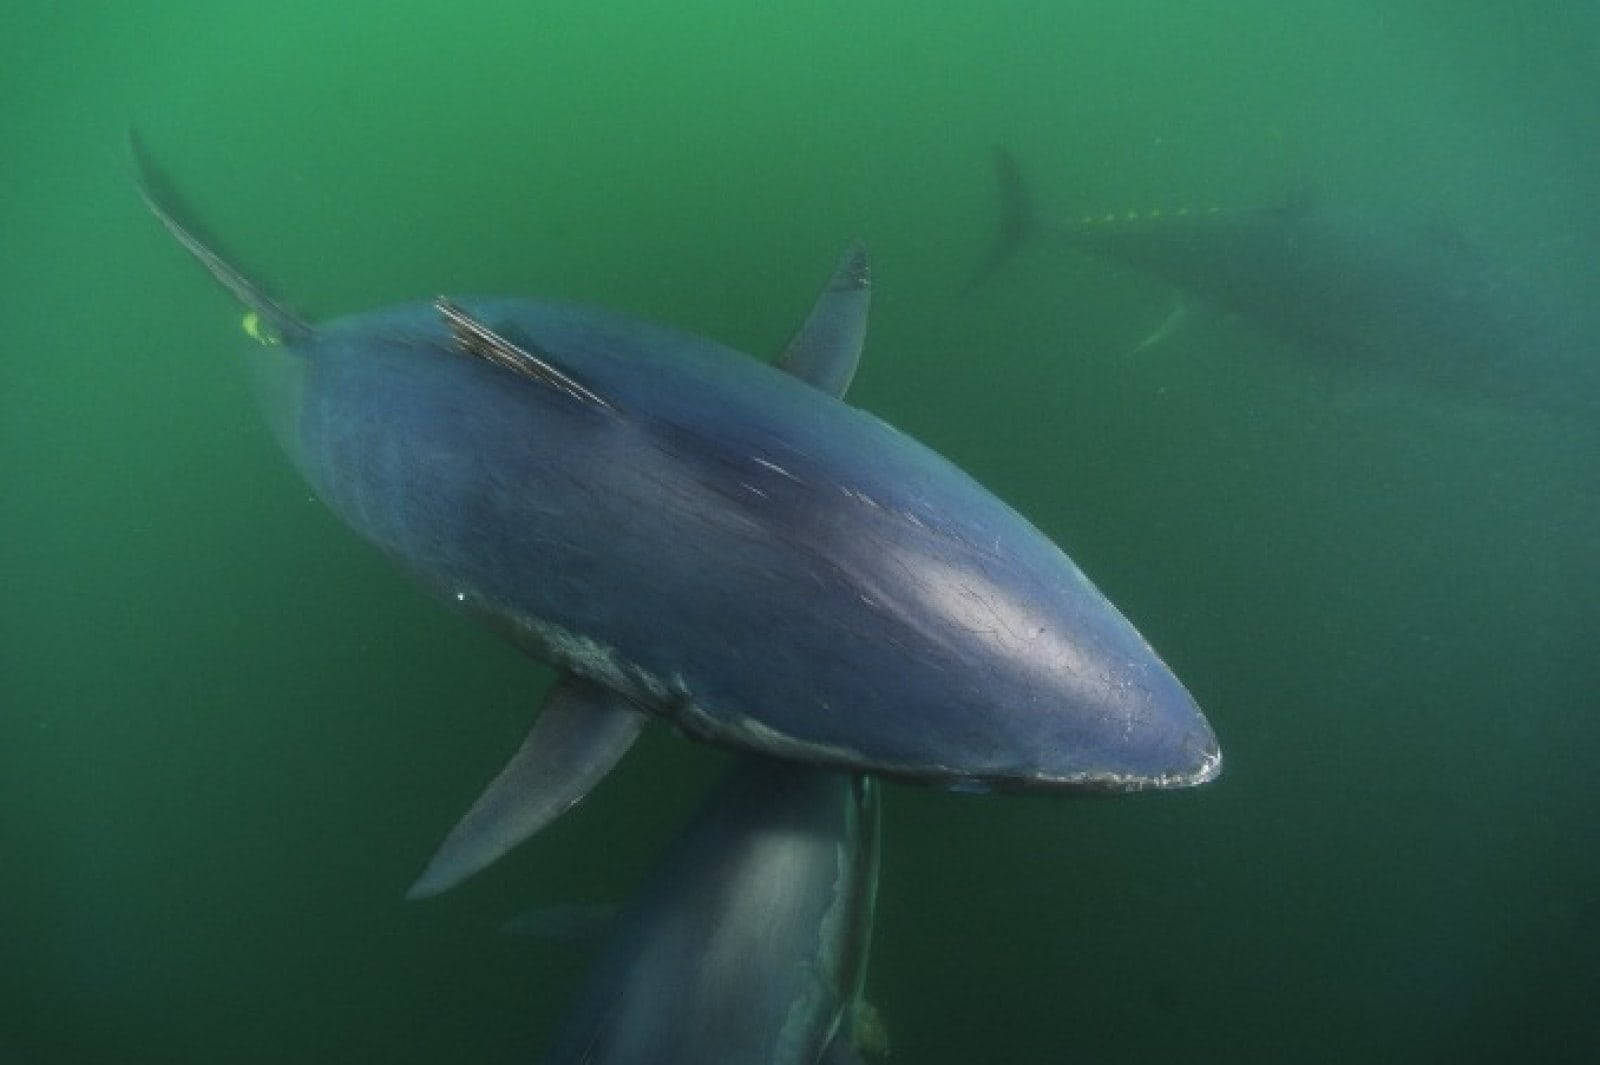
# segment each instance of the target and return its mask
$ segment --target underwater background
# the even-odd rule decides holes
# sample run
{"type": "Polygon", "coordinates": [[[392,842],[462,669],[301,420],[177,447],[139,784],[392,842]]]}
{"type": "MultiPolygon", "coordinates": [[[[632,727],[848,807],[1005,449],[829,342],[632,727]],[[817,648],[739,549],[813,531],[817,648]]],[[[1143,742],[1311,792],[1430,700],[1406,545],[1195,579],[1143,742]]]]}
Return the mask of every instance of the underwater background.
{"type": "Polygon", "coordinates": [[[1489,248],[1564,302],[1592,313],[1600,278],[1600,7],[1592,3],[1335,0],[934,4],[512,3],[51,4],[22,0],[0,12],[0,470],[0,1062],[536,1062],[584,967],[584,949],[499,935],[499,924],[530,905],[624,900],[726,758],[657,727],[583,807],[462,889],[423,905],[400,899],[438,841],[520,740],[552,675],[428,599],[310,498],[259,420],[240,365],[239,310],[148,216],[134,191],[124,132],[134,123],[212,233],[289,305],[314,319],[444,293],[502,292],[597,304],[665,321],[767,358],[782,348],[849,239],[869,242],[876,286],[868,349],[850,398],[954,459],[1058,541],[1162,653],[1205,708],[1227,755],[1222,779],[1198,790],[1117,798],[953,795],[899,784],[886,787],[884,860],[868,994],[890,1029],[893,1062],[1594,1061],[1600,984],[1600,425],[1355,381],[1220,314],[1130,355],[1169,313],[1171,291],[1128,271],[1035,243],[981,291],[960,294],[998,224],[991,146],[1015,150],[1047,215],[1318,198],[1415,205],[1489,248]]]}

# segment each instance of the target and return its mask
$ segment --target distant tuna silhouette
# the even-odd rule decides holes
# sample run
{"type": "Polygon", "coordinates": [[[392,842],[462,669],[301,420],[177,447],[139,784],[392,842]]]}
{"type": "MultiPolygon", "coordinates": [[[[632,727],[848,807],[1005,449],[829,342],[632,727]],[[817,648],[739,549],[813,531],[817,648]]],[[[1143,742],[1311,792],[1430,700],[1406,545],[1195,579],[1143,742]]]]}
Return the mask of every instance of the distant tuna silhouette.
{"type": "Polygon", "coordinates": [[[179,218],[171,196],[130,136],[145,202],[176,239],[250,309],[253,357],[270,421],[306,481],[343,521],[428,585],[562,673],[525,744],[446,841],[410,894],[433,895],[483,867],[581,798],[625,753],[649,715],[661,716],[686,735],[732,748],[852,772],[872,772],[960,788],[1149,789],[1199,784],[1220,771],[1218,743],[1193,699],[1139,634],[1053,543],[955,466],[890,426],[842,402],[863,345],[869,290],[865,250],[852,248],[775,368],[708,340],[606,311],[506,298],[438,298],[311,325],[274,302],[179,218]]]}
{"type": "Polygon", "coordinates": [[[1015,157],[1002,146],[994,156],[1002,203],[999,233],[968,288],[987,282],[1030,235],[1130,266],[1228,312],[1233,312],[1282,340],[1335,363],[1447,392],[1563,413],[1595,412],[1600,370],[1592,344],[1584,344],[1576,310],[1538,288],[1439,220],[1419,212],[1323,203],[1305,195],[1273,207],[1189,208],[1085,216],[1073,221],[1042,222],[1015,157]]]}

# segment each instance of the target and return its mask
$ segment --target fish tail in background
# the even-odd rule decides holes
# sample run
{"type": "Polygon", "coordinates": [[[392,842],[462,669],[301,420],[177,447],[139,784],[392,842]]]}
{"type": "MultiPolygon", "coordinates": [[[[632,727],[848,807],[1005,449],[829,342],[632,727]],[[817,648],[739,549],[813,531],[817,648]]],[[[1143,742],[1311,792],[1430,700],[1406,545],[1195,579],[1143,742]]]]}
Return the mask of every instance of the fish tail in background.
{"type": "Polygon", "coordinates": [[[1024,181],[1015,156],[1006,147],[997,145],[993,152],[994,165],[1000,194],[1000,222],[995,239],[987,256],[962,291],[969,293],[984,285],[1006,263],[1035,228],[1035,214],[1031,193],[1024,181]]]}
{"type": "Polygon", "coordinates": [[[168,183],[151,163],[135,130],[131,126],[128,131],[128,143],[138,189],[147,206],[184,248],[190,252],[216,279],[250,309],[255,317],[246,316],[246,330],[259,339],[295,344],[306,339],[314,332],[312,326],[274,301],[255,283],[222,257],[190,226],[179,220],[176,200],[168,183]],[[258,321],[265,324],[268,337],[262,337],[258,321]]]}

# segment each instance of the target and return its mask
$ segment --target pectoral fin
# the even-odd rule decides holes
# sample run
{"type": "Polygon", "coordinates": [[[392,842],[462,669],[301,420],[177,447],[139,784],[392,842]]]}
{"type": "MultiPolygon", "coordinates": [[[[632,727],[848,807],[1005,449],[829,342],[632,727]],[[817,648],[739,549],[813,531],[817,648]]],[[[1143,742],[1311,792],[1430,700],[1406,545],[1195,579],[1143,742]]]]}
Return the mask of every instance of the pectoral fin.
{"type": "Polygon", "coordinates": [[[833,396],[842,397],[854,376],[864,344],[870,300],[870,265],[865,247],[857,242],[847,249],[804,323],[785,349],[778,362],[780,368],[833,396]]]}
{"type": "Polygon", "coordinates": [[[407,892],[407,899],[420,899],[439,894],[481,870],[575,805],[625,754],[645,724],[646,716],[611,690],[570,675],[553,686],[542,711],[522,746],[443,842],[420,877],[407,892]]]}

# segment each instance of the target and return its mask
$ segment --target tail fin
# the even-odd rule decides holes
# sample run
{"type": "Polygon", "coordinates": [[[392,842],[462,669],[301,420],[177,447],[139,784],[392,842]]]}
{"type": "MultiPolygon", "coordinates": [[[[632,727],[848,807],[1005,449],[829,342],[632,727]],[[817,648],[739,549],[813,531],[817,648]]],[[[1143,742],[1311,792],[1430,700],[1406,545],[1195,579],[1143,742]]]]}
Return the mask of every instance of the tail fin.
{"type": "Polygon", "coordinates": [[[986,283],[1011,257],[1034,228],[1035,218],[1031,194],[1023,180],[1018,162],[1007,148],[997,145],[994,149],[994,165],[1000,193],[1001,209],[1000,223],[996,238],[987,256],[965,287],[964,292],[971,292],[986,283]]]}
{"type": "Polygon", "coordinates": [[[312,326],[271,299],[252,281],[213,250],[212,246],[189,226],[178,220],[174,197],[167,183],[145,154],[136,131],[129,127],[128,143],[135,170],[137,188],[146,205],[182,246],[192,254],[216,279],[259,317],[281,341],[291,344],[308,338],[313,332],[312,326]]]}

